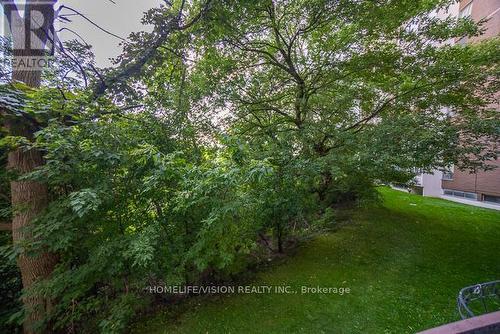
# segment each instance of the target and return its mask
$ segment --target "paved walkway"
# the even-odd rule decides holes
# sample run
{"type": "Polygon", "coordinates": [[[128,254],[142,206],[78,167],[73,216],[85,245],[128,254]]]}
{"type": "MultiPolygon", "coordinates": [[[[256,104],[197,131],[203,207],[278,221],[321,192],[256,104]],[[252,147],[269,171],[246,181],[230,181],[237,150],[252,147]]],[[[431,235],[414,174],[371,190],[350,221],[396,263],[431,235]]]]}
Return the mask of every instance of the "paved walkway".
{"type": "MultiPolygon", "coordinates": [[[[471,200],[468,199],[451,196],[445,195],[441,195],[440,198],[451,201],[468,205],[496,210],[500,210],[500,204],[495,204],[486,202],[471,200]]],[[[398,187],[390,185],[392,189],[404,192],[408,192],[407,188],[398,187]]]]}
{"type": "Polygon", "coordinates": [[[460,198],[452,196],[442,195],[440,198],[460,203],[485,208],[497,210],[500,210],[500,205],[498,204],[489,203],[480,201],[470,200],[462,198],[460,198]]]}

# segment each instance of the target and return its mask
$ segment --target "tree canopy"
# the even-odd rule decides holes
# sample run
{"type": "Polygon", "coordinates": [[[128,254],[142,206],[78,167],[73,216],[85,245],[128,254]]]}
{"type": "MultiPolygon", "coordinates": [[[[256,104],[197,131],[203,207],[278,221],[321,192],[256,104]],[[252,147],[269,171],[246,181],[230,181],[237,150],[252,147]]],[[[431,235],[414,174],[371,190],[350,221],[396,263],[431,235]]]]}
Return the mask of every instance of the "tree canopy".
{"type": "MultiPolygon", "coordinates": [[[[41,87],[30,87],[10,80],[8,68],[1,68],[0,107],[3,119],[21,120],[34,135],[24,136],[6,130],[2,134],[2,153],[17,150],[42,152],[43,163],[26,173],[14,173],[3,167],[2,189],[8,189],[8,180],[28,180],[48,186],[50,202],[29,228],[34,238],[5,249],[5,256],[48,251],[57,255],[57,264],[51,275],[23,293],[43,296],[54,303],[37,325],[48,330],[123,332],[135,314],[157,300],[145,291],[146,286],[228,280],[270,252],[283,252],[291,237],[326,228],[324,215],[331,215],[335,203],[375,201],[374,185],[386,182],[405,182],[412,179],[414,167],[429,171],[454,165],[473,170],[488,168],[488,161],[497,158],[500,120],[494,104],[498,100],[500,39],[496,37],[480,43],[461,45],[446,42],[482,33],[481,22],[475,23],[469,18],[439,18],[431,13],[445,9],[453,1],[439,0],[362,0],[192,1],[174,0],[146,13],[143,21],[154,25],[153,31],[131,34],[114,68],[96,69],[90,47],[75,40],[59,47],[56,66],[43,74],[41,87]]],[[[20,209],[1,201],[3,218],[10,219],[20,209]]],[[[3,41],[3,53],[9,54],[9,41],[3,41]]],[[[11,316],[15,321],[26,315],[22,311],[11,316]]]]}

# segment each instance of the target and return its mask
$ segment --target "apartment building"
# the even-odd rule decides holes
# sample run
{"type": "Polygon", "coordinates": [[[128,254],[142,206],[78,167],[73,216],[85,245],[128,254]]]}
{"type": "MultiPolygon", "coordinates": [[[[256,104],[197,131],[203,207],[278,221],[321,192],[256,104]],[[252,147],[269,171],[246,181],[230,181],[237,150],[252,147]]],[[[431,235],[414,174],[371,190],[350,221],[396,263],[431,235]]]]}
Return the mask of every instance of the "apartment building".
{"type": "MultiPolygon", "coordinates": [[[[480,171],[473,173],[466,171],[461,171],[452,167],[450,170],[445,172],[437,171],[431,174],[421,174],[416,177],[416,183],[420,188],[424,196],[443,197],[449,199],[460,199],[500,205],[500,160],[489,162],[490,166],[498,167],[490,171],[480,171]]],[[[477,22],[483,19],[488,19],[487,23],[484,25],[485,31],[483,35],[471,38],[465,38],[449,42],[462,44],[478,42],[482,40],[500,35],[500,0],[463,0],[449,8],[447,12],[438,13],[435,15],[442,16],[470,17],[477,22]]],[[[496,107],[500,110],[500,102],[496,107]]]]}

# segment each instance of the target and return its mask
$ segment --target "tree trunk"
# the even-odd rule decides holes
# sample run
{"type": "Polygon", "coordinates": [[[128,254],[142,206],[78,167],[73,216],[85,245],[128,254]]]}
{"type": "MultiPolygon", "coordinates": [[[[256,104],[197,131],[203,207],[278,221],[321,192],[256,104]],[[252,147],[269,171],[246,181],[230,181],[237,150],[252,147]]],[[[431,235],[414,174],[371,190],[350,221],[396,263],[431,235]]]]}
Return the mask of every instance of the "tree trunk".
{"type": "Polygon", "coordinates": [[[277,247],[278,253],[282,254],[284,253],[283,244],[283,227],[281,222],[279,220],[275,225],[275,234],[277,243],[277,247]]]}
{"type": "MultiPolygon", "coordinates": [[[[13,212],[12,228],[13,244],[29,244],[34,241],[31,229],[33,220],[46,209],[49,201],[48,186],[39,182],[15,180],[11,182],[11,200],[13,212]]],[[[28,254],[24,252],[19,255],[17,262],[22,276],[23,290],[29,289],[34,283],[50,276],[58,260],[56,255],[48,252],[43,252],[36,254],[28,254]]],[[[19,57],[33,56],[41,52],[33,50],[40,46],[32,43],[28,46],[22,44],[26,36],[25,25],[21,24],[23,20],[15,7],[9,7],[5,4],[4,11],[8,15],[14,46],[14,58],[19,57]]],[[[44,164],[42,153],[37,150],[27,150],[19,148],[8,154],[8,168],[15,173],[17,177],[31,172],[44,164]]],[[[27,314],[23,325],[24,333],[36,333],[42,331],[37,327],[50,309],[50,301],[41,296],[22,297],[27,314]]],[[[10,135],[25,137],[32,141],[35,129],[29,120],[17,117],[5,119],[5,125],[10,135]]],[[[36,88],[41,86],[41,69],[23,70],[13,68],[12,80],[22,82],[31,87],[36,88]]],[[[52,5],[43,5],[45,1],[31,0],[26,2],[25,15],[33,8],[43,13],[45,18],[53,18],[49,20],[44,20],[42,29],[48,32],[53,23],[54,10],[52,5]]]]}
{"type": "MultiPolygon", "coordinates": [[[[14,244],[33,242],[33,237],[29,227],[34,218],[46,208],[49,200],[47,185],[38,182],[28,181],[11,181],[11,199],[13,211],[12,232],[13,240],[14,244]]],[[[23,289],[29,289],[37,281],[48,277],[53,270],[57,262],[57,258],[54,254],[43,252],[44,253],[33,255],[29,255],[25,253],[20,254],[17,261],[22,277],[23,289]]],[[[42,154],[36,150],[29,150],[17,149],[9,153],[8,158],[8,168],[20,175],[30,172],[43,164],[42,154]]],[[[50,306],[50,302],[39,296],[32,297],[24,297],[23,302],[28,313],[24,325],[24,333],[35,333],[35,325],[44,318],[47,311],[50,306]]],[[[11,124],[14,122],[9,122],[8,127],[11,135],[22,135],[30,138],[32,134],[27,131],[23,131],[21,124],[11,124]]]]}

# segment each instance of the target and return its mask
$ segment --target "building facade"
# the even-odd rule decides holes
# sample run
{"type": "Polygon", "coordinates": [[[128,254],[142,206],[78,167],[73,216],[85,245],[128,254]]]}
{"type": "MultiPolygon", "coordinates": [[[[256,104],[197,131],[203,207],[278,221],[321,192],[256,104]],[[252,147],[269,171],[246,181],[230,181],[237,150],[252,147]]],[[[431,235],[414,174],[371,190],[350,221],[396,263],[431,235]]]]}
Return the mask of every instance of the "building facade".
{"type": "MultiPolygon", "coordinates": [[[[432,174],[422,174],[417,177],[417,181],[423,189],[423,196],[443,197],[451,199],[454,198],[461,198],[467,200],[496,204],[500,205],[500,159],[488,163],[495,169],[488,171],[480,171],[473,173],[466,171],[462,171],[452,167],[449,171],[445,172],[436,171],[432,174]]],[[[463,0],[449,8],[447,12],[441,13],[437,13],[437,16],[447,16],[470,17],[477,22],[484,19],[488,20],[484,26],[484,34],[471,38],[464,38],[450,42],[459,44],[474,43],[489,38],[500,36],[500,0],[463,0]]],[[[500,111],[500,98],[495,107],[500,111]]]]}

